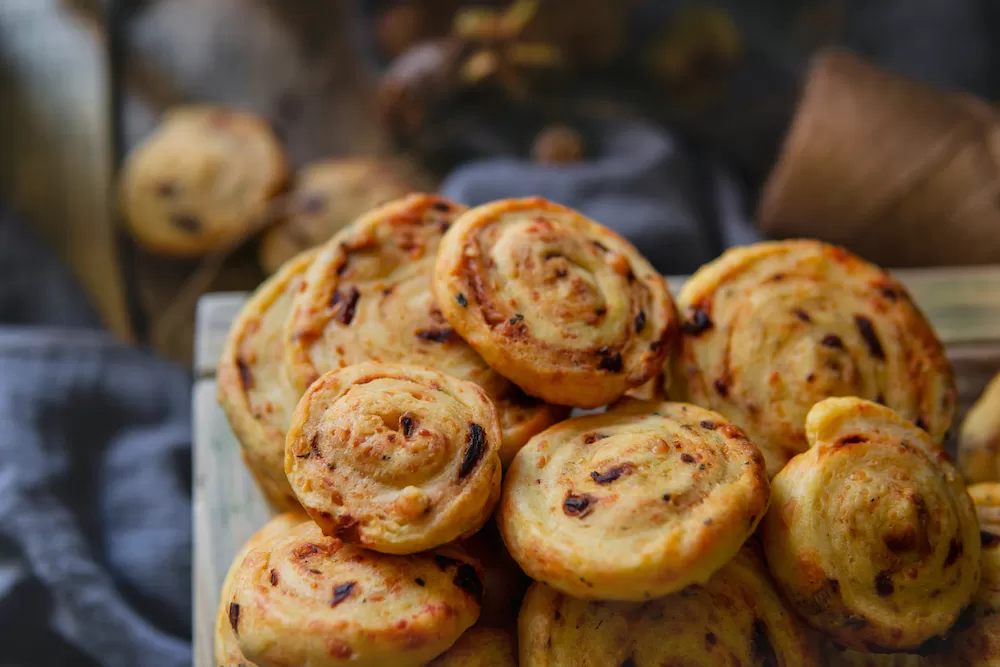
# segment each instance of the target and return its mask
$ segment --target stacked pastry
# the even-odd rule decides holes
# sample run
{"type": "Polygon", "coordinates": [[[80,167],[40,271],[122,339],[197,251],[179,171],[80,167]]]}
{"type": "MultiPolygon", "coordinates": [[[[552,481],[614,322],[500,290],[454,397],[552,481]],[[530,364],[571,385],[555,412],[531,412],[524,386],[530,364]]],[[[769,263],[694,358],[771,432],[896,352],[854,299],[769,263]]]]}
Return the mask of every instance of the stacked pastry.
{"type": "Polygon", "coordinates": [[[235,559],[221,595],[215,646],[218,665],[723,665],[863,664],[868,659],[987,662],[993,645],[991,557],[965,485],[941,447],[954,412],[955,390],[940,344],[902,287],[886,273],[837,248],[806,241],[762,244],[730,252],[692,277],[675,306],[664,280],[626,240],[576,212],[538,198],[502,201],[471,209],[428,195],[411,195],[362,216],[323,246],[292,259],[251,298],[233,327],[219,369],[220,398],[259,486],[277,508],[296,510],[264,527],[235,559]],[[567,419],[574,406],[592,413],[567,419]]]}

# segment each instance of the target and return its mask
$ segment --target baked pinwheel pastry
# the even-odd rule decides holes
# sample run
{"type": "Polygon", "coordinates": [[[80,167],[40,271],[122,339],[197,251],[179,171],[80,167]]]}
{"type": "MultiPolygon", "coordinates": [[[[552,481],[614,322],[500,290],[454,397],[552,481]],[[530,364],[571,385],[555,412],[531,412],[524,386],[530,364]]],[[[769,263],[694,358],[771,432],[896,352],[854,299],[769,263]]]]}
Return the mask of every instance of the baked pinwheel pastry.
{"type": "Polygon", "coordinates": [[[481,570],[475,562],[454,546],[410,556],[395,556],[364,550],[323,535],[319,527],[308,522],[259,546],[244,558],[233,579],[227,610],[228,621],[245,656],[262,667],[283,667],[287,665],[374,667],[386,666],[417,667],[447,650],[478,617],[483,591],[481,570]]]}
{"type": "Polygon", "coordinates": [[[651,667],[663,665],[765,665],[779,667],[813,667],[819,664],[816,650],[804,627],[784,605],[774,589],[759,556],[747,547],[703,584],[690,586],[677,594],[640,603],[585,601],[572,598],[538,582],[529,589],[520,613],[518,638],[521,667],[604,667],[608,666],[651,667]]]}
{"type": "Polygon", "coordinates": [[[518,667],[515,644],[514,639],[508,631],[489,627],[475,626],[464,633],[455,644],[439,657],[428,663],[427,667],[518,667]]]}
{"type": "Polygon", "coordinates": [[[649,600],[707,580],[737,552],[767,510],[769,494],[762,456],[741,431],[718,414],[688,404],[630,401],[605,413],[572,418],[537,435],[520,451],[506,475],[497,522],[510,553],[528,575],[578,599],[649,600]]]}
{"type": "Polygon", "coordinates": [[[631,244],[615,233],[572,210],[539,198],[495,201],[463,213],[445,236],[439,252],[434,277],[434,291],[445,319],[492,367],[532,395],[553,403],[590,408],[610,403],[632,388],[640,387],[662,369],[676,335],[676,312],[665,281],[631,244]]]}
{"type": "Polygon", "coordinates": [[[958,465],[968,484],[995,481],[1000,479],[1000,374],[997,374],[989,383],[983,393],[969,411],[961,426],[958,445],[958,465]]]}
{"type": "Polygon", "coordinates": [[[161,125],[130,154],[122,170],[121,187],[121,205],[128,228],[140,244],[153,251],[176,256],[192,256],[223,249],[244,238],[263,222],[272,199],[284,186],[287,176],[287,162],[280,144],[265,119],[251,113],[212,106],[188,106],[173,109],[165,117],[161,125]]]}
{"type": "Polygon", "coordinates": [[[495,409],[483,390],[474,384],[428,368],[367,362],[328,373],[311,385],[296,408],[286,440],[285,471],[299,502],[327,535],[385,553],[406,554],[426,550],[476,533],[491,515],[501,491],[500,428],[495,409]]]}
{"type": "Polygon", "coordinates": [[[248,541],[237,553],[226,575],[220,596],[220,601],[216,617],[214,633],[214,656],[216,667],[256,667],[243,654],[239,647],[238,641],[229,622],[229,605],[232,586],[236,574],[246,555],[253,549],[273,538],[288,532],[309,519],[299,511],[281,514],[274,517],[255,534],[248,541]]]}
{"type": "Polygon", "coordinates": [[[806,449],[805,416],[813,404],[829,396],[856,396],[885,404],[927,431],[935,441],[941,442],[952,423],[957,398],[952,373],[939,340],[903,287],[887,273],[842,249],[814,241],[766,242],[727,251],[722,257],[698,270],[680,291],[678,306],[683,320],[681,340],[669,395],[718,411],[746,430],[767,460],[769,476],[777,473],[789,458],[806,449]]]}
{"type": "Polygon", "coordinates": [[[992,532],[1000,533],[1000,483],[993,482],[973,484],[968,487],[968,492],[974,503],[981,528],[992,532]]]}
{"type": "Polygon", "coordinates": [[[820,402],[807,414],[806,431],[810,450],[795,457],[772,481],[772,504],[763,524],[763,542],[770,568],[787,599],[809,623],[847,647],[873,652],[914,650],[931,637],[945,633],[969,603],[980,580],[980,534],[972,505],[960,476],[928,434],[882,405],[854,398],[832,398],[820,402]]]}
{"type": "Polygon", "coordinates": [[[501,421],[504,441],[501,457],[505,464],[532,435],[565,416],[566,411],[529,397],[495,371],[455,333],[445,320],[431,292],[434,261],[442,235],[464,207],[432,195],[412,195],[372,211],[342,231],[324,246],[307,274],[305,288],[296,296],[285,332],[285,366],[290,379],[302,392],[324,372],[367,361],[413,364],[430,367],[480,385],[496,405],[501,421]]]}
{"type": "Polygon", "coordinates": [[[218,363],[218,399],[242,448],[243,458],[269,501],[280,509],[298,508],[298,502],[288,483],[284,470],[285,435],[292,415],[301,393],[287,381],[283,366],[283,329],[293,298],[301,286],[303,275],[315,256],[313,251],[296,256],[258,288],[245,305],[230,329],[225,347],[218,363]]]}

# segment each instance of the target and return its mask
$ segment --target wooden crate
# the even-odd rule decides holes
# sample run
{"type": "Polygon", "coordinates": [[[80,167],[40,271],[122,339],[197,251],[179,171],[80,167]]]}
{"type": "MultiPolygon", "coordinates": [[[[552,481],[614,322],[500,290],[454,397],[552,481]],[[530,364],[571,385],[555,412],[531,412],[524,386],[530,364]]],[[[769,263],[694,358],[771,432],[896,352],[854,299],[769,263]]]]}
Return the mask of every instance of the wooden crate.
{"type": "MultiPolygon", "coordinates": [[[[212,642],[214,616],[222,581],[236,551],[272,514],[243,464],[236,439],[216,401],[215,369],[230,323],[246,299],[245,293],[225,293],[203,296],[198,307],[195,347],[194,432],[194,631],[196,667],[213,667],[212,642]]],[[[947,348],[958,378],[961,416],[1000,366],[1000,267],[900,271],[896,273],[928,316],[947,348]]],[[[684,278],[671,278],[671,289],[676,292],[684,278]]]]}

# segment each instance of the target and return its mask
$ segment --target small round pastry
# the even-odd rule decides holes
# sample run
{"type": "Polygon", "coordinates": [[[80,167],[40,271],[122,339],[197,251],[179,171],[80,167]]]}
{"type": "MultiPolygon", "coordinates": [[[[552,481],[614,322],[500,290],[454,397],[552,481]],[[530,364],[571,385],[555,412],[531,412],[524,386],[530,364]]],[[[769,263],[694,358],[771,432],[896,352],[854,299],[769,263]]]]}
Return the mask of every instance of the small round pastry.
{"type": "Polygon", "coordinates": [[[306,276],[306,286],[296,297],[285,330],[285,364],[289,379],[302,391],[324,372],[369,360],[427,366],[479,385],[486,391],[499,412],[504,441],[500,459],[506,464],[531,436],[563,418],[567,411],[531,398],[495,371],[453,331],[441,314],[431,290],[434,259],[443,234],[464,207],[432,195],[412,195],[374,210],[341,232],[325,245],[306,276]]]}
{"type": "Polygon", "coordinates": [[[426,667],[518,667],[517,654],[514,638],[509,631],[483,626],[476,626],[466,631],[453,646],[440,656],[428,663],[426,667]]]}
{"type": "Polygon", "coordinates": [[[251,113],[210,106],[192,106],[171,109],[156,131],[132,152],[124,165],[121,186],[121,203],[128,228],[140,244],[152,251],[175,256],[195,256],[226,248],[254,231],[264,218],[271,200],[284,186],[287,176],[287,164],[281,146],[266,121],[251,113]]]}
{"type": "Polygon", "coordinates": [[[577,600],[537,582],[528,591],[518,619],[518,642],[521,667],[580,667],[684,665],[694,667],[724,665],[764,665],[776,667],[816,667],[819,663],[816,649],[805,628],[784,605],[774,589],[759,555],[747,547],[702,585],[691,586],[678,593],[641,604],[577,600]]]}
{"type": "Polygon", "coordinates": [[[679,292],[678,307],[684,320],[670,395],[718,411],[743,428],[765,456],[771,477],[791,458],[807,448],[803,424],[813,404],[829,396],[855,396],[883,403],[926,430],[940,443],[953,422],[956,400],[955,382],[941,343],[902,285],[885,272],[840,248],[813,241],[786,241],[760,243],[727,251],[720,258],[698,270],[679,292]]]}
{"type": "Polygon", "coordinates": [[[911,651],[933,636],[945,633],[972,598],[980,577],[980,535],[973,508],[960,476],[928,434],[882,405],[854,398],[832,398],[820,402],[809,412],[805,426],[810,449],[794,458],[772,481],[772,505],[762,525],[763,542],[770,568],[787,599],[810,624],[847,647],[870,652],[911,651]]]}
{"type": "Polygon", "coordinates": [[[740,430],[716,413],[686,404],[630,401],[603,413],[572,418],[537,435],[519,452],[507,473],[497,519],[501,533],[512,556],[530,577],[580,599],[643,600],[659,597],[707,579],[735,555],[767,510],[769,491],[761,454],[740,430]]]}
{"type": "Polygon", "coordinates": [[[256,667],[243,655],[229,621],[229,605],[232,586],[236,574],[246,555],[252,550],[271,539],[288,532],[309,519],[301,511],[282,513],[274,517],[249,539],[245,545],[238,551],[225,577],[220,596],[220,601],[216,616],[214,635],[214,656],[217,667],[256,667]]]}
{"type": "Polygon", "coordinates": [[[975,506],[981,528],[993,532],[1000,533],[1000,483],[992,482],[973,484],[968,487],[968,492],[975,506]]]}
{"type": "Polygon", "coordinates": [[[273,272],[292,256],[327,241],[344,227],[372,209],[412,191],[386,162],[375,158],[351,158],[315,162],[299,169],[287,198],[282,219],[263,233],[258,246],[261,265],[269,273],[273,272]]]}
{"type": "Polygon", "coordinates": [[[284,469],[290,484],[303,507],[326,534],[382,553],[410,554],[470,536],[482,527],[498,502],[501,487],[500,428],[495,409],[483,390],[474,384],[428,368],[367,362],[327,373],[311,385],[298,404],[287,435],[284,469]]]}
{"type": "Polygon", "coordinates": [[[260,286],[246,303],[230,328],[226,344],[217,367],[218,400],[242,448],[243,457],[265,495],[274,506],[283,509],[298,508],[298,502],[285,476],[284,467],[286,432],[293,412],[301,394],[286,379],[283,364],[283,335],[285,321],[291,308],[292,299],[302,284],[303,275],[315,256],[315,252],[306,252],[285,264],[282,269],[260,286]]]}
{"type": "Polygon", "coordinates": [[[961,426],[958,444],[958,465],[968,484],[1000,480],[1000,374],[997,374],[990,382],[967,414],[961,426]]]}
{"type": "Polygon", "coordinates": [[[319,527],[308,522],[259,546],[246,556],[235,574],[226,615],[244,655],[262,667],[283,667],[287,665],[375,667],[415,667],[424,664],[450,647],[479,615],[483,589],[480,566],[454,546],[410,556],[392,556],[364,550],[323,535],[319,527]]]}
{"type": "Polygon", "coordinates": [[[677,316],[665,281],[631,244],[614,232],[572,210],[539,198],[495,201],[462,214],[446,235],[439,250],[434,279],[434,291],[446,321],[495,369],[532,395],[553,403],[588,408],[607,404],[651,379],[663,368],[677,331],[677,316]]]}

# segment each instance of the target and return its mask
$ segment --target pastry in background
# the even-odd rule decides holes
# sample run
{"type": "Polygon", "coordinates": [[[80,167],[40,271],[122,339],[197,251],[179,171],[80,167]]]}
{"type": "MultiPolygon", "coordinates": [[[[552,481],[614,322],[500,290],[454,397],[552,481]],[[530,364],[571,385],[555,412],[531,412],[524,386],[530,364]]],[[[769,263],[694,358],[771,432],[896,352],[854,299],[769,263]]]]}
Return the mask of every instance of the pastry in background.
{"type": "Polygon", "coordinates": [[[471,535],[480,529],[492,513],[500,495],[501,467],[499,456],[501,433],[496,410],[481,387],[429,368],[366,362],[327,373],[309,387],[296,408],[287,437],[284,470],[301,504],[325,533],[349,543],[389,554],[415,554],[471,535]]]}
{"type": "Polygon", "coordinates": [[[680,346],[669,395],[718,411],[744,429],[765,456],[770,477],[777,473],[789,458],[806,449],[805,418],[813,404],[829,396],[854,396],[883,403],[925,430],[937,442],[943,442],[955,416],[956,392],[952,371],[940,341],[903,286],[888,273],[835,246],[804,240],[760,243],[728,250],[718,259],[700,268],[680,290],[678,304],[682,319],[680,346]]]}
{"type": "Polygon", "coordinates": [[[290,665],[380,667],[418,667],[447,650],[478,618],[483,594],[482,573],[478,565],[455,546],[409,556],[384,555],[345,544],[334,538],[324,536],[318,526],[309,522],[253,548],[238,567],[228,594],[227,619],[245,656],[262,667],[290,665]]]}
{"type": "Polygon", "coordinates": [[[283,363],[283,344],[284,325],[291,308],[293,296],[299,291],[304,274],[316,255],[316,251],[307,251],[291,260],[259,287],[245,304],[230,328],[217,368],[218,400],[242,448],[243,458],[270,503],[281,509],[297,509],[299,505],[284,473],[285,437],[293,412],[302,393],[286,380],[283,363]]]}
{"type": "Polygon", "coordinates": [[[808,413],[806,428],[809,450],[796,456],[773,480],[771,508],[762,525],[763,542],[770,570],[789,603],[810,624],[844,646],[864,652],[916,651],[924,642],[949,630],[977,591],[980,569],[980,534],[972,503],[961,479],[945,453],[927,433],[882,405],[854,398],[830,398],[816,404],[808,413]]]}
{"type": "Polygon", "coordinates": [[[983,393],[968,412],[961,426],[958,445],[958,465],[969,484],[1000,480],[1000,373],[989,382],[983,393]]]}
{"type": "Polygon", "coordinates": [[[440,656],[428,663],[426,667],[518,667],[516,643],[511,631],[477,625],[466,631],[453,646],[440,656]]]}
{"type": "Polygon", "coordinates": [[[1000,533],[1000,483],[994,482],[972,484],[968,488],[968,492],[975,505],[980,525],[982,529],[1000,533]]]}
{"type": "Polygon", "coordinates": [[[479,385],[485,390],[498,411],[503,432],[502,461],[505,466],[531,436],[564,417],[568,411],[532,398],[492,369],[447,323],[430,289],[435,258],[442,236],[465,207],[432,195],[412,195],[369,212],[326,244],[307,274],[307,287],[296,296],[285,332],[286,373],[293,384],[304,391],[313,380],[330,370],[370,360],[427,366],[479,385]]]}
{"type": "Polygon", "coordinates": [[[531,585],[519,615],[518,643],[521,667],[588,667],[666,665],[765,665],[777,667],[816,667],[820,664],[813,637],[782,601],[772,585],[761,558],[752,547],[746,547],[704,584],[691,586],[673,595],[640,603],[590,601],[576,600],[541,583],[531,585]]]}
{"type": "Polygon", "coordinates": [[[344,227],[373,208],[409,193],[412,189],[388,162],[375,158],[348,158],[326,160],[310,164],[297,171],[291,188],[280,207],[282,212],[279,221],[266,230],[259,241],[259,260],[265,272],[272,273],[292,256],[327,241],[344,227]]]}
{"type": "Polygon", "coordinates": [[[735,555],[763,517],[768,505],[769,492],[762,456],[741,431],[718,414],[689,404],[631,401],[602,414],[577,417],[556,425],[537,435],[518,453],[506,476],[497,522],[511,555],[529,576],[578,599],[642,601],[656,598],[706,581],[735,555]]]}
{"type": "Polygon", "coordinates": [[[220,597],[220,601],[216,616],[214,635],[214,649],[215,667],[258,667],[245,658],[239,647],[238,641],[229,622],[229,603],[231,588],[237,572],[245,557],[251,550],[273,538],[288,532],[293,528],[307,521],[308,517],[300,511],[286,513],[275,516],[247,541],[234,558],[225,578],[220,597]]]}
{"type": "Polygon", "coordinates": [[[552,403],[588,408],[605,405],[647,382],[664,367],[677,333],[677,315],[665,280],[629,242],[614,232],[568,208],[537,197],[496,201],[470,210],[460,215],[441,243],[434,274],[434,290],[441,312],[449,324],[495,369],[531,395],[552,403]]]}
{"type": "Polygon", "coordinates": [[[267,121],[252,113],[213,106],[190,106],[171,109],[156,130],[131,152],[123,168],[120,186],[121,207],[127,227],[141,245],[153,252],[178,256],[195,256],[227,249],[261,228],[268,221],[270,201],[285,185],[288,169],[282,148],[267,121]]]}

